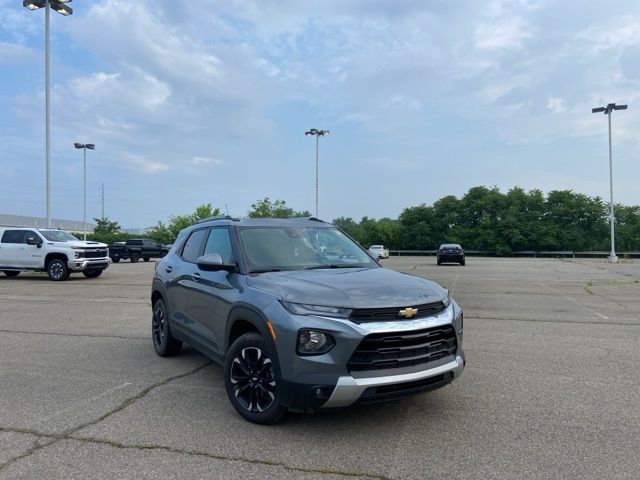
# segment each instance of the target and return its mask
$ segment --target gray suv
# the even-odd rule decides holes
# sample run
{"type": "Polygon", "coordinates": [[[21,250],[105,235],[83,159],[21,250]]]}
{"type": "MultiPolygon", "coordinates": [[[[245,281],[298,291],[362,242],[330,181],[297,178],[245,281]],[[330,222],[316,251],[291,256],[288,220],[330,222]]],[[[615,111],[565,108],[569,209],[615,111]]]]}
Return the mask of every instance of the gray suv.
{"type": "Polygon", "coordinates": [[[156,265],[152,289],[152,337],[155,350],[161,356],[176,355],[185,341],[223,365],[226,391],[233,406],[247,420],[259,423],[274,423],[288,410],[307,412],[386,400],[439,388],[449,383],[462,372],[466,361],[462,348],[463,328],[463,311],[443,287],[431,281],[381,267],[366,251],[338,228],[315,218],[301,219],[237,219],[227,216],[208,219],[181,231],[169,254],[156,265]]]}

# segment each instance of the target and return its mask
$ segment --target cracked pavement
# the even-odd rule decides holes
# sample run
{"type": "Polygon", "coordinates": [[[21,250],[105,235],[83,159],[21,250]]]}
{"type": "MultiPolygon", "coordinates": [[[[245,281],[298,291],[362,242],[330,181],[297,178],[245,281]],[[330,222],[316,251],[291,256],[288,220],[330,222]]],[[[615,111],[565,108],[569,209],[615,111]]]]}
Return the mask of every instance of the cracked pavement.
{"type": "Polygon", "coordinates": [[[278,426],[255,426],[242,420],[227,401],[220,367],[189,347],[173,359],[157,358],[149,339],[150,321],[149,288],[153,264],[115,264],[95,281],[74,275],[69,282],[53,283],[38,274],[21,274],[17,279],[0,278],[0,479],[35,478],[251,478],[332,479],[359,478],[554,479],[579,478],[636,479],[640,470],[640,307],[640,263],[610,265],[598,260],[504,259],[469,258],[466,267],[436,266],[433,258],[400,257],[384,261],[390,267],[435,279],[450,288],[465,310],[465,348],[469,363],[461,379],[436,392],[388,403],[313,415],[290,415],[278,426]]]}

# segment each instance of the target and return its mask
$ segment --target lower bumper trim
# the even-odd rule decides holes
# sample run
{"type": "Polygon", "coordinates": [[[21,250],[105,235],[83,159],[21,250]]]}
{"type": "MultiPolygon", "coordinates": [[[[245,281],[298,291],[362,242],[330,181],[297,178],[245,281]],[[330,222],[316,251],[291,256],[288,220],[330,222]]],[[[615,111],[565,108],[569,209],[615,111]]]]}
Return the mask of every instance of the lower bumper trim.
{"type": "Polygon", "coordinates": [[[383,377],[363,378],[357,379],[351,376],[341,376],[338,380],[337,384],[331,396],[321,408],[345,407],[350,405],[355,402],[360,398],[367,388],[404,383],[405,382],[413,382],[448,373],[452,373],[454,379],[461,374],[464,367],[464,361],[462,357],[458,355],[454,360],[448,363],[434,368],[413,373],[388,376],[383,377]]]}

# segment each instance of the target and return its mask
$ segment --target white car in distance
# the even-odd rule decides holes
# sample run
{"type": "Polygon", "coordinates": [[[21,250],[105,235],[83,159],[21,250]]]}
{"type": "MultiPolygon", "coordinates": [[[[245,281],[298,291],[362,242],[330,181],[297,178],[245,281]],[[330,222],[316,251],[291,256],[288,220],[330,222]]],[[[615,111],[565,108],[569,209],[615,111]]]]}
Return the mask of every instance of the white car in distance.
{"type": "Polygon", "coordinates": [[[389,257],[389,250],[385,249],[383,245],[371,245],[368,250],[371,255],[376,259],[385,258],[385,259],[389,257]]]}

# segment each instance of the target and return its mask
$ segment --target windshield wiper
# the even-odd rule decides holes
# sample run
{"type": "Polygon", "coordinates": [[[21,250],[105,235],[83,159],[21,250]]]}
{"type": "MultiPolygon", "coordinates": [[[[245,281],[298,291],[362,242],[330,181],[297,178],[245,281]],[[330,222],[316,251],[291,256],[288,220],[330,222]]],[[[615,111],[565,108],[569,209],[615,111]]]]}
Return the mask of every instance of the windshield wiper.
{"type": "Polygon", "coordinates": [[[323,265],[317,265],[306,267],[305,266],[305,270],[322,269],[346,268],[363,268],[363,264],[325,264],[323,265]]]}
{"type": "Polygon", "coordinates": [[[247,273],[252,274],[264,273],[273,272],[280,272],[281,270],[282,269],[274,268],[264,268],[262,269],[257,269],[251,270],[247,273]]]}

